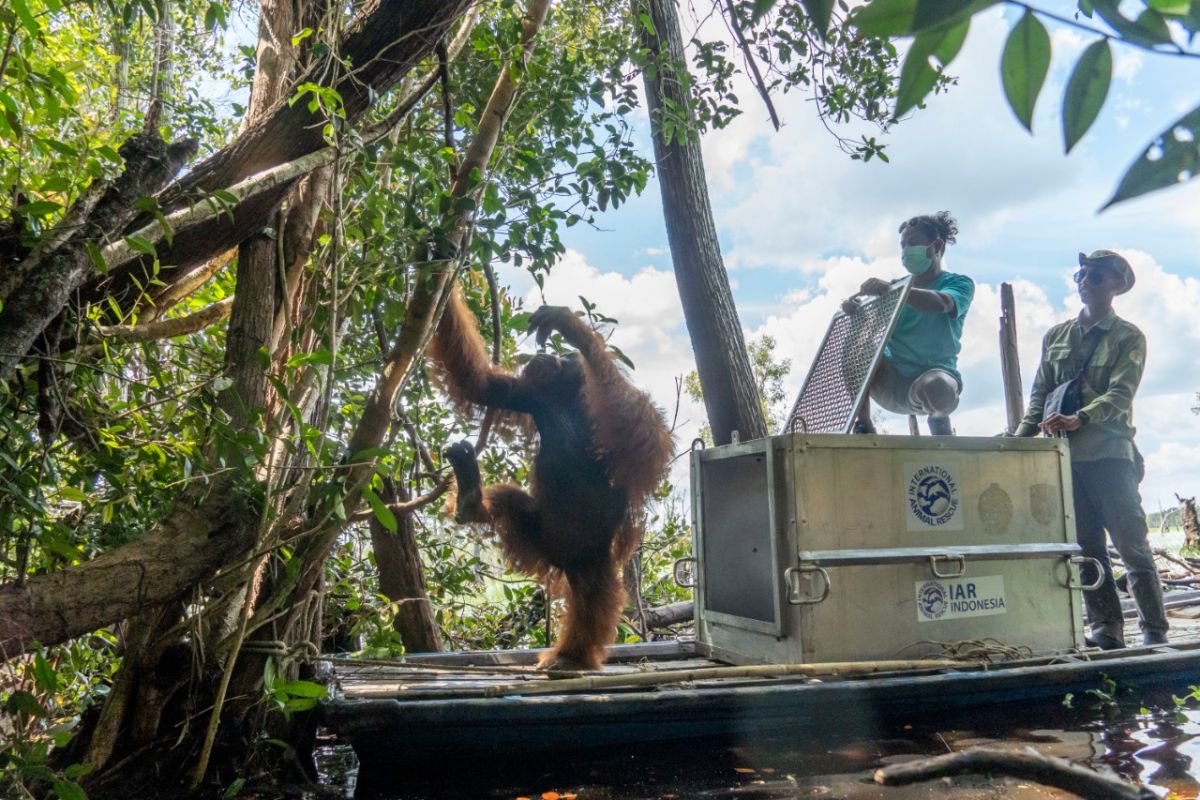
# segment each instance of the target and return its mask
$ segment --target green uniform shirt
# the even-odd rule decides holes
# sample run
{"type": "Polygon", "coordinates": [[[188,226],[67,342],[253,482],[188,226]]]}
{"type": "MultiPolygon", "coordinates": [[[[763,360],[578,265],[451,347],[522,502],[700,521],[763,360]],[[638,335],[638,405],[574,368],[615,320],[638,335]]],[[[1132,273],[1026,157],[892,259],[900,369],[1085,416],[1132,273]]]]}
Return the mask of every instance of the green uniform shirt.
{"type": "MultiPolygon", "coordinates": [[[[1132,400],[1143,374],[1146,352],[1145,337],[1139,329],[1111,311],[1086,333],[1089,340],[1097,336],[1099,340],[1085,370],[1081,412],[1089,419],[1080,429],[1067,433],[1073,462],[1082,462],[1110,458],[1134,459],[1132,412],[1132,400]]],[[[1052,327],[1044,337],[1042,354],[1025,417],[1015,433],[1019,436],[1035,436],[1042,418],[1045,396],[1056,387],[1077,375],[1085,355],[1083,324],[1076,318],[1052,327]]]]}
{"type": "Polygon", "coordinates": [[[964,321],[973,298],[975,285],[968,276],[943,271],[931,284],[913,287],[945,293],[953,299],[956,307],[954,313],[925,313],[906,305],[902,308],[893,331],[884,349],[884,356],[890,360],[900,375],[912,379],[933,368],[943,368],[962,380],[956,367],[964,321]]]}

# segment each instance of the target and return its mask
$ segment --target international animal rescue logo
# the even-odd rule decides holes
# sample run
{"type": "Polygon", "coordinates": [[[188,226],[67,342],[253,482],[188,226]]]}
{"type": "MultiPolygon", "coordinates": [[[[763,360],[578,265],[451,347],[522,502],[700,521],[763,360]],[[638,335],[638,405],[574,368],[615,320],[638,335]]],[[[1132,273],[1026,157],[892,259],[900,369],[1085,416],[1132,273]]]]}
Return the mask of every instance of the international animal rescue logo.
{"type": "Polygon", "coordinates": [[[906,477],[906,507],[907,527],[908,531],[960,531],[964,528],[960,487],[955,474],[957,470],[953,463],[905,463],[904,473],[906,477]]]}

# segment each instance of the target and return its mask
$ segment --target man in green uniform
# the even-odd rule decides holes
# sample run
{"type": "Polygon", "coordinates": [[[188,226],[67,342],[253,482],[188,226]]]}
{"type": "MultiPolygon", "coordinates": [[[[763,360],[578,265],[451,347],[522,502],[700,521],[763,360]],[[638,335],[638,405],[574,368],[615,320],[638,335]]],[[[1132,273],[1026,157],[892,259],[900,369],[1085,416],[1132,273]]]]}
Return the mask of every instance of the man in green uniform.
{"type": "MultiPolygon", "coordinates": [[[[974,282],[967,276],[944,271],[943,262],[946,246],[955,242],[958,228],[950,212],[943,211],[936,214],[913,217],[899,226],[902,262],[907,271],[914,276],[905,305],[889,338],[870,388],[870,397],[888,411],[901,414],[926,415],[930,431],[934,435],[953,435],[949,416],[958,406],[963,382],[956,366],[964,320],[974,295],[974,282]]],[[[891,289],[891,283],[872,277],[861,285],[859,295],[882,295],[891,289]]],[[[875,433],[870,417],[870,404],[866,401],[852,430],[856,433],[875,433]]],[[[853,297],[842,304],[845,313],[853,313],[856,307],[853,297]]]]}
{"type": "MultiPolygon", "coordinates": [[[[1068,437],[1070,447],[1077,535],[1083,554],[1102,564],[1105,578],[1099,590],[1084,592],[1089,628],[1087,644],[1108,649],[1124,647],[1123,617],[1105,541],[1106,528],[1126,567],[1129,587],[1138,608],[1144,645],[1165,644],[1168,627],[1159,578],[1147,540],[1148,530],[1138,488],[1141,477],[1141,458],[1133,442],[1132,401],[1145,367],[1146,343],[1141,330],[1114,314],[1113,298],[1130,290],[1136,280],[1128,261],[1114,251],[1098,250],[1089,255],[1079,254],[1080,269],[1073,275],[1084,307],[1078,317],[1050,328],[1046,336],[1026,415],[1014,435],[1033,436],[1040,432],[1068,437]],[[1044,414],[1048,394],[1080,374],[1082,382],[1078,408],[1067,407],[1044,414]]],[[[1096,568],[1089,564],[1080,571],[1085,585],[1096,582],[1096,568]]]]}

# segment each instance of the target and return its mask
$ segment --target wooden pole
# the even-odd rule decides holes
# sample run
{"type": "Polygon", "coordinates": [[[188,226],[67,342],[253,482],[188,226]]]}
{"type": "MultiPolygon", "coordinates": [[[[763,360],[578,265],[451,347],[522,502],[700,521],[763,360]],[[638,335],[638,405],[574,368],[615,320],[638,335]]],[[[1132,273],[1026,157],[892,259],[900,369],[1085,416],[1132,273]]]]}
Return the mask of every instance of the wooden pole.
{"type": "Polygon", "coordinates": [[[1024,415],[1021,377],[1016,332],[1015,302],[1011,283],[1001,283],[1001,309],[999,335],[1002,373],[1007,419],[1007,433],[1014,433],[1024,415]]]}
{"type": "Polygon", "coordinates": [[[979,664],[945,659],[905,660],[730,666],[654,671],[624,674],[604,674],[531,683],[508,684],[485,687],[484,697],[519,695],[556,694],[575,691],[602,690],[662,685],[703,680],[781,677],[790,676],[859,676],[877,673],[923,670],[961,669],[979,664]]]}

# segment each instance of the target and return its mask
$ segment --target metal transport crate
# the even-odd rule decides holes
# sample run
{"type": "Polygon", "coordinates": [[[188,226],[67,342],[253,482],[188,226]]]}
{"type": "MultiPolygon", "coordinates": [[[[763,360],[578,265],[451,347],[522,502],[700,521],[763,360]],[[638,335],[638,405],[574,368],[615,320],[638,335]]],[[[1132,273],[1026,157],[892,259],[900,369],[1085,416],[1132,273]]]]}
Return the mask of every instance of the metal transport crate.
{"type": "Polygon", "coordinates": [[[695,451],[691,455],[697,635],[709,655],[736,663],[786,663],[919,658],[942,655],[943,644],[988,638],[1043,654],[1083,647],[1079,566],[1083,560],[1075,538],[1067,444],[1061,439],[818,435],[797,433],[695,451]]]}

